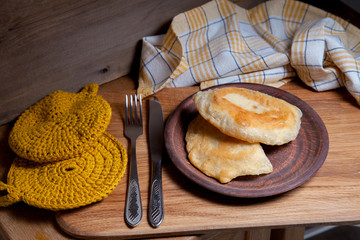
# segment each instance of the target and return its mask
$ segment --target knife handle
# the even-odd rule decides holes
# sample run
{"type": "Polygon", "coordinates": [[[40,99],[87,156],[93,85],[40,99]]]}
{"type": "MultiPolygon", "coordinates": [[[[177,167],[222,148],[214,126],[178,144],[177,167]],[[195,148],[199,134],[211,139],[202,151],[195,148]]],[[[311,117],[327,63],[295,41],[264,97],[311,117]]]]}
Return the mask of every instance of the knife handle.
{"type": "Polygon", "coordinates": [[[149,210],[148,217],[149,215],[149,220],[151,224],[153,227],[157,227],[162,223],[164,216],[163,195],[162,184],[161,165],[161,161],[156,161],[158,162],[153,162],[152,169],[151,191],[150,195],[149,210]]]}

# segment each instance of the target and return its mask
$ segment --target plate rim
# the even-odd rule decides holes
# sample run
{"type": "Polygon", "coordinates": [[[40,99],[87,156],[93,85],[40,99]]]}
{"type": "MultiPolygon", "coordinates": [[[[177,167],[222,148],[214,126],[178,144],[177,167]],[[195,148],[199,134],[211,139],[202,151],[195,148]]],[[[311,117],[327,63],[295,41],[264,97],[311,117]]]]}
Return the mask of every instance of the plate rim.
{"type": "MultiPolygon", "coordinates": [[[[291,93],[284,90],[263,84],[249,83],[231,83],[215,86],[213,86],[199,91],[205,91],[211,89],[230,87],[234,87],[245,88],[262,92],[272,96],[275,94],[266,92],[271,90],[277,93],[286,96],[275,96],[289,102],[289,99],[283,99],[290,97],[290,102],[298,107],[302,110],[310,111],[312,115],[320,126],[319,134],[321,141],[321,149],[318,151],[319,155],[313,167],[309,170],[305,171],[305,176],[299,181],[293,182],[285,187],[265,191],[263,190],[246,191],[242,190],[237,191],[232,189],[228,189],[226,184],[221,183],[211,177],[207,176],[189,162],[188,156],[185,159],[190,166],[205,176],[201,177],[206,180],[208,177],[212,184],[206,184],[181,165],[179,161],[185,161],[183,160],[178,160],[178,157],[174,154],[172,141],[169,141],[169,135],[171,139],[172,134],[171,127],[178,118],[176,117],[180,112],[183,106],[187,104],[194,104],[192,100],[193,95],[197,93],[198,91],[185,98],[167,118],[164,131],[165,147],[169,157],[178,170],[189,179],[201,186],[207,189],[217,193],[233,197],[248,198],[266,197],[276,195],[287,192],[300,186],[310,179],[320,168],[325,161],[328,153],[329,145],[329,139],[326,127],[323,121],[314,109],[304,101],[291,93]]],[[[187,155],[185,138],[184,140],[185,144],[185,148],[184,150],[187,155]]],[[[190,121],[186,122],[186,128],[190,121]]]]}

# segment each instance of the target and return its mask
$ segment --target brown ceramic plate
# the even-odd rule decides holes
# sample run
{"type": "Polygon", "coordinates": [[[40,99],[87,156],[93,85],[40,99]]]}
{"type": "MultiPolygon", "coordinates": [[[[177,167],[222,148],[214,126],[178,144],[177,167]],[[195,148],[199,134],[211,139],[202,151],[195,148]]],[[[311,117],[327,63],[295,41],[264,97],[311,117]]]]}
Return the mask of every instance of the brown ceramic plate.
{"type": "Polygon", "coordinates": [[[284,100],[300,108],[303,113],[301,128],[297,137],[295,140],[287,144],[279,146],[269,146],[263,145],[266,154],[273,165],[274,171],[267,175],[238,177],[226,184],[222,184],[215,179],[208,177],[191,164],[187,156],[185,137],[188,125],[192,119],[196,117],[198,113],[191,96],[184,100],[169,117],[166,123],[165,130],[165,143],[168,154],[175,166],[186,176],[201,186],[218,193],[230,196],[247,198],[271,196],[291,190],[299,186],[311,178],[323,164],[328,152],[329,142],[327,130],[323,122],[317,113],[306,103],[292,94],[280,89],[258,84],[237,83],[213,87],[211,88],[234,87],[240,87],[259,91],[284,100]]]}

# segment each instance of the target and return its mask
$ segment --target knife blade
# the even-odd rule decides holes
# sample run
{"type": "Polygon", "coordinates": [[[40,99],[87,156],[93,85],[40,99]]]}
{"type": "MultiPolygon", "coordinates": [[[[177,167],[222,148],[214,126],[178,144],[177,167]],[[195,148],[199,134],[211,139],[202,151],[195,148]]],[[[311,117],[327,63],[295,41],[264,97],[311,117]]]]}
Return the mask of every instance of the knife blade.
{"type": "Polygon", "coordinates": [[[164,142],[164,126],[163,113],[161,105],[157,98],[153,97],[152,99],[149,99],[149,142],[151,165],[151,177],[149,210],[148,214],[150,223],[153,227],[158,227],[162,222],[164,217],[163,194],[161,165],[162,167],[162,154],[164,142]]]}

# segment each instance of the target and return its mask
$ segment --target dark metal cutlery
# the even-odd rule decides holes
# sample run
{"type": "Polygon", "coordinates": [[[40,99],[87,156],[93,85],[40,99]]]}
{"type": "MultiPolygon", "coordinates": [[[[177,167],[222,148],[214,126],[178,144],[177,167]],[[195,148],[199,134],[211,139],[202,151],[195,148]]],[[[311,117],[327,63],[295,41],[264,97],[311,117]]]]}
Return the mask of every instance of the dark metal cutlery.
{"type": "Polygon", "coordinates": [[[150,224],[154,227],[158,227],[162,223],[164,216],[163,196],[162,179],[162,172],[161,168],[162,164],[162,154],[164,142],[164,125],[163,114],[161,106],[159,101],[154,97],[149,100],[149,143],[150,149],[151,171],[150,199],[149,206],[149,212],[148,212],[150,224]]]}

